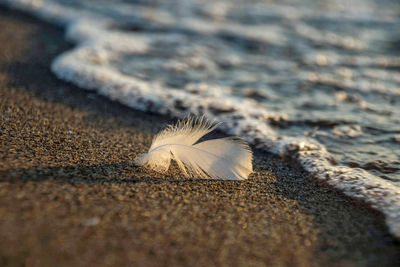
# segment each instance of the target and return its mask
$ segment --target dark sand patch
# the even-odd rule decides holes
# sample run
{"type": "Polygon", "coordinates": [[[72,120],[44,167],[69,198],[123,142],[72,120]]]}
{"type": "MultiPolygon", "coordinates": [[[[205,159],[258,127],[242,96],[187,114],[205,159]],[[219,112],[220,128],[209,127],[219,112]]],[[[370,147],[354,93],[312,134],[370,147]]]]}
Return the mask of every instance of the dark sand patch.
{"type": "Polygon", "coordinates": [[[151,266],[176,265],[195,266],[216,265],[220,266],[269,265],[309,266],[327,264],[331,266],[395,266],[400,264],[400,246],[388,233],[382,216],[324,186],[318,186],[295,165],[291,166],[269,154],[255,150],[255,172],[248,181],[238,182],[183,179],[175,168],[164,176],[132,165],[133,159],[149,147],[153,134],[171,121],[167,118],[133,110],[90,92],[82,90],[56,79],[48,69],[53,57],[72,46],[63,41],[63,32],[58,29],[16,12],[2,9],[0,14],[0,266],[125,266],[130,265],[151,266]]]}

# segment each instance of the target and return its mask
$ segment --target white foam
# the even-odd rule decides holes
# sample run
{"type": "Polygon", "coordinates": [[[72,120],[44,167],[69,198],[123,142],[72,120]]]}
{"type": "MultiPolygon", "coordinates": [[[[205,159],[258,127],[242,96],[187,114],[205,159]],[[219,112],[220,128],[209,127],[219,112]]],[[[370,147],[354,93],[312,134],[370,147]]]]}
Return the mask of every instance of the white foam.
{"type": "MultiPolygon", "coordinates": [[[[115,29],[111,20],[94,13],[65,6],[57,2],[42,0],[0,0],[8,6],[29,12],[44,20],[64,26],[67,31],[66,37],[76,43],[76,47],[59,56],[52,64],[52,70],[59,78],[86,89],[95,90],[99,93],[133,108],[145,111],[151,111],[182,118],[189,113],[201,115],[205,114],[209,118],[224,122],[222,128],[226,133],[240,136],[258,147],[284,157],[288,157],[298,160],[304,169],[317,178],[340,190],[347,195],[364,201],[384,214],[390,231],[395,237],[400,237],[400,189],[388,181],[378,178],[363,170],[334,165],[331,156],[322,145],[313,139],[304,137],[298,138],[278,136],[267,122],[282,115],[268,111],[255,102],[236,98],[229,93],[230,89],[217,87],[207,84],[192,84],[184,90],[167,88],[156,81],[146,81],[123,74],[111,66],[113,62],[128,53],[146,53],[157,39],[162,40],[178,38],[165,33],[143,34],[132,32],[128,34],[115,29]]],[[[278,29],[268,29],[275,34],[273,37],[258,34],[258,29],[250,31],[244,26],[237,27],[222,23],[216,28],[209,23],[188,18],[183,24],[187,28],[206,33],[223,31],[258,39],[263,37],[262,41],[273,44],[287,41],[278,29]]],[[[139,14],[162,18],[163,23],[169,24],[174,19],[151,8],[139,14]]],[[[325,38],[315,34],[313,38],[325,38]]],[[[301,32],[308,29],[297,28],[301,32]]],[[[345,42],[338,45],[349,45],[345,42]]],[[[284,15],[290,18],[290,13],[284,15]]]]}

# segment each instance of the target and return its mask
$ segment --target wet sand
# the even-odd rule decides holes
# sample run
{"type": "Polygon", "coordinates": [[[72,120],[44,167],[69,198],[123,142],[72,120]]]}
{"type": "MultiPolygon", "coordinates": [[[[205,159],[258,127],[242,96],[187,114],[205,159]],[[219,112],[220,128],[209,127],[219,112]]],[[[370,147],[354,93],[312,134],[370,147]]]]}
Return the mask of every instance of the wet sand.
{"type": "Polygon", "coordinates": [[[390,236],[381,215],[322,184],[317,184],[293,163],[287,163],[272,155],[255,150],[254,172],[248,181],[215,181],[183,178],[175,167],[164,175],[133,166],[133,159],[149,147],[153,135],[173,120],[168,118],[133,110],[102,97],[58,80],[48,69],[53,57],[73,46],[63,40],[62,30],[36,20],[26,15],[0,8],[0,253],[0,266],[145,266],[271,266],[316,266],[326,264],[331,266],[393,266],[400,264],[400,243],[390,236]]]}

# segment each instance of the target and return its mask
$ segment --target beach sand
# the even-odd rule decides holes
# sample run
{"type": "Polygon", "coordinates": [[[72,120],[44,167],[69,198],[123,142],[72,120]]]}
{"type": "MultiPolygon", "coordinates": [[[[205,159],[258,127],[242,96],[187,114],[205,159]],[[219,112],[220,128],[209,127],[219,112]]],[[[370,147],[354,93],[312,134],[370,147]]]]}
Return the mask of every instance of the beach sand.
{"type": "Polygon", "coordinates": [[[344,196],[323,184],[318,184],[294,163],[285,162],[273,155],[255,149],[254,172],[246,182],[184,179],[175,166],[166,174],[160,174],[133,166],[134,157],[147,150],[155,133],[173,121],[169,118],[133,110],[89,91],[83,90],[59,80],[51,72],[49,67],[54,57],[73,46],[62,39],[64,31],[17,12],[0,8],[0,260],[0,266],[263,266],[316,266],[325,264],[336,266],[400,266],[400,244],[388,232],[383,216],[360,203],[344,196]]]}

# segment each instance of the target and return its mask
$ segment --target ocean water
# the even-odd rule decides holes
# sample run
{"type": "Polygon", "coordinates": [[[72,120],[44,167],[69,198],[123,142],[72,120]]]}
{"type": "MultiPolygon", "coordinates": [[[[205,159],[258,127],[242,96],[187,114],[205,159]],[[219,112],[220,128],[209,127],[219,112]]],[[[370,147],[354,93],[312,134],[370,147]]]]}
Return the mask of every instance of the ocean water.
{"type": "Polygon", "coordinates": [[[138,0],[134,1],[80,0],[0,0],[12,7],[24,10],[52,23],[65,26],[67,38],[77,44],[76,48],[58,57],[52,65],[52,70],[58,77],[86,89],[94,90],[134,108],[179,117],[192,113],[224,122],[222,129],[229,134],[240,136],[255,146],[279,155],[297,160],[314,178],[323,180],[352,197],[361,199],[384,214],[391,232],[400,238],[400,2],[396,0],[337,0],[331,1],[295,0],[289,1],[201,0],[138,0]]]}

